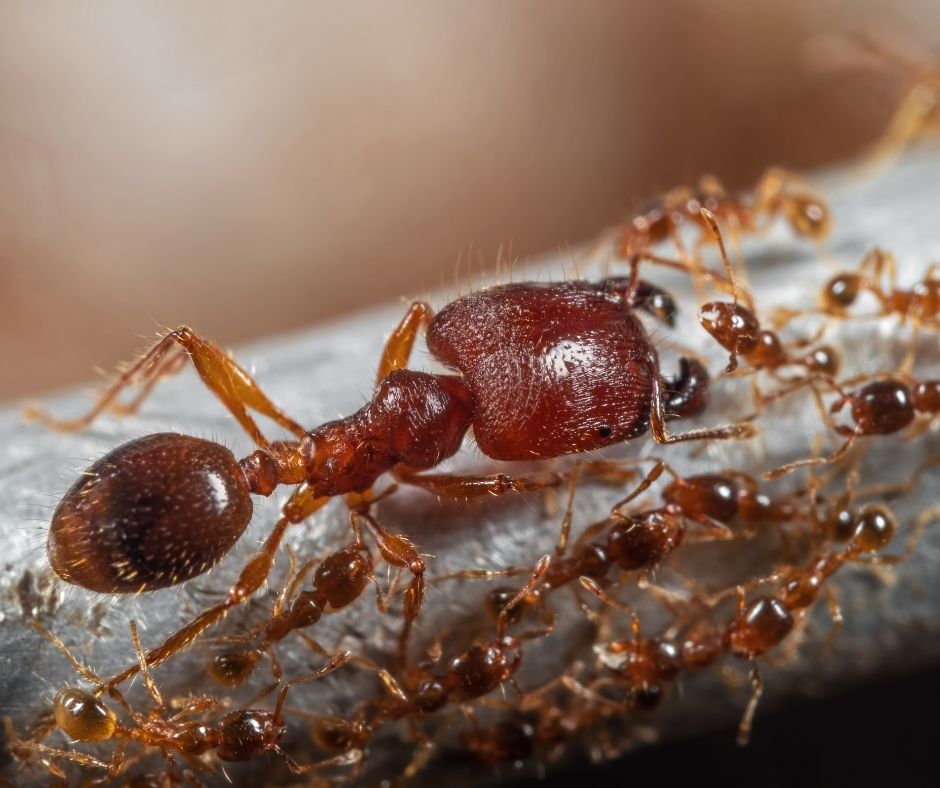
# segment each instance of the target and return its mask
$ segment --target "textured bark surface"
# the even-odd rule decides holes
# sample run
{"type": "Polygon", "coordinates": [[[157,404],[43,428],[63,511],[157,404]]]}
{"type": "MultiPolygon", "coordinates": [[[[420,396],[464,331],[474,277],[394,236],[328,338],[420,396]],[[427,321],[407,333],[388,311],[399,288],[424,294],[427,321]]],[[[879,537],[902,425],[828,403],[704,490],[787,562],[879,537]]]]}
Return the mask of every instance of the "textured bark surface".
{"type": "MultiPolygon", "coordinates": [[[[110,674],[133,660],[127,620],[138,620],[145,647],[156,644],[183,621],[217,599],[276,518],[277,500],[258,503],[250,530],[215,571],[182,587],[131,597],[100,596],[52,581],[44,547],[46,529],[56,501],[88,463],[122,442],[152,432],[177,431],[220,441],[243,457],[252,447],[189,371],[161,385],[137,416],[120,420],[108,417],[80,435],[55,434],[21,421],[17,408],[0,413],[0,527],[5,551],[0,564],[0,715],[10,715],[19,729],[40,715],[57,689],[78,679],[63,657],[24,621],[24,606],[67,641],[100,674],[110,674]]],[[[940,154],[933,148],[910,154],[891,170],[871,178],[847,171],[828,174],[818,184],[831,202],[836,230],[824,253],[791,238],[784,226],[743,244],[751,283],[763,316],[773,305],[810,306],[821,283],[838,267],[855,267],[866,250],[876,244],[896,253],[902,284],[917,280],[940,253],[935,207],[940,203],[940,154]]],[[[940,528],[926,534],[913,558],[888,575],[848,566],[836,579],[846,618],[845,628],[828,648],[822,644],[830,627],[823,604],[818,605],[793,660],[764,668],[767,690],[756,724],[765,708],[794,696],[822,694],[886,671],[918,667],[940,657],[940,528]]],[[[293,418],[309,427],[357,410],[369,394],[382,343],[405,307],[397,304],[322,328],[239,349],[235,356],[293,418]]],[[[561,513],[547,513],[540,497],[512,497],[464,505],[444,504],[423,493],[408,490],[392,496],[377,509],[382,522],[392,530],[408,532],[429,559],[431,577],[462,569],[528,565],[555,546],[561,513]]],[[[809,397],[795,397],[760,418],[761,436],[748,443],[660,448],[646,436],[604,456],[662,455],[683,473],[730,467],[756,472],[808,454],[821,423],[809,397]]],[[[740,685],[732,688],[715,670],[691,678],[659,713],[643,722],[672,738],[736,720],[746,702],[745,670],[739,667],[740,685]]],[[[531,689],[576,659],[593,661],[591,630],[566,593],[551,598],[560,620],[552,636],[527,644],[519,683],[531,689]]],[[[425,643],[446,626],[448,656],[475,632],[488,637],[493,627],[479,616],[485,582],[433,584],[416,631],[425,643]]],[[[324,618],[311,633],[328,648],[347,648],[379,659],[394,652],[400,617],[379,614],[366,594],[347,611],[324,618]]],[[[827,339],[843,348],[847,372],[897,368],[910,334],[893,318],[835,323],[827,339]]],[[[685,546],[657,580],[667,585],[672,572],[694,570],[698,579],[719,585],[764,571],[759,539],[737,552],[717,554],[713,545],[685,546]]],[[[683,312],[676,331],[655,330],[665,373],[676,371],[673,341],[703,353],[717,372],[727,358],[695,323],[696,300],[682,279],[650,268],[647,278],[676,292],[683,312]]],[[[296,688],[288,704],[314,713],[345,714],[359,697],[378,691],[373,675],[347,666],[327,680],[296,688]]],[[[862,465],[866,481],[899,481],[939,448],[933,432],[910,444],[898,436],[872,440],[862,465]]],[[[336,502],[288,535],[290,544],[303,557],[325,552],[351,541],[342,503],[336,502]]],[[[198,646],[154,673],[166,694],[223,693],[205,674],[208,649],[198,646]]],[[[695,425],[724,423],[749,412],[747,381],[722,380],[714,386],[713,404],[695,425]]],[[[577,496],[575,530],[604,516],[622,490],[585,485],[577,496]]],[[[903,525],[934,501],[939,475],[933,472],[894,506],[903,525]]],[[[377,741],[369,757],[373,777],[408,758],[396,728],[377,741]]],[[[296,639],[289,638],[278,649],[288,677],[323,663],[296,639]]],[[[575,273],[570,256],[513,271],[513,280],[558,278],[575,273]]],[[[940,351],[936,335],[926,331],[918,345],[917,372],[921,377],[940,372],[940,351]]],[[[85,391],[45,400],[57,416],[81,412],[91,401],[85,391]]],[[[270,608],[266,596],[234,614],[221,630],[241,627],[270,608]]],[[[301,718],[291,718],[290,748],[299,760],[309,760],[301,718]]],[[[494,468],[469,444],[448,467],[494,468]]],[[[263,663],[251,685],[231,694],[234,709],[270,680],[263,663]]],[[[489,767],[450,766],[448,780],[492,778],[489,767]]],[[[261,768],[269,779],[277,779],[267,759],[225,769],[235,777],[261,768]]],[[[603,263],[579,264],[579,274],[594,278],[606,271],[603,263]]],[[[20,785],[45,777],[39,769],[13,777],[20,785]]],[[[648,631],[655,631],[658,612],[641,608],[648,631]]],[[[416,354],[416,367],[429,368],[423,349],[416,354]]],[[[794,478],[774,488],[784,490],[799,483],[794,478]]],[[[145,707],[140,686],[130,694],[145,707]]],[[[431,299],[438,308],[448,300],[444,295],[431,299]]]]}

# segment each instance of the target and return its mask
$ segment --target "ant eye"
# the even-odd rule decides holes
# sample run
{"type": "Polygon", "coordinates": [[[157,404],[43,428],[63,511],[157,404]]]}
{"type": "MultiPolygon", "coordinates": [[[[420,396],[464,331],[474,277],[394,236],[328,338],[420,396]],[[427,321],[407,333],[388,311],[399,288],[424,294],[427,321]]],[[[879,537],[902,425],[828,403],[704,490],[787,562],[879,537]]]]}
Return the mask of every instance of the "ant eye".
{"type": "Polygon", "coordinates": [[[47,545],[50,563],[58,575],[67,581],[101,593],[132,592],[161,588],[186,581],[205,572],[229,551],[251,520],[252,504],[244,474],[230,451],[212,442],[177,434],[156,434],[127,443],[94,463],[65,495],[52,518],[47,545]]]}
{"type": "Polygon", "coordinates": [[[57,725],[71,738],[80,741],[98,741],[110,739],[114,735],[116,728],[116,719],[114,714],[94,695],[75,689],[67,689],[59,692],[54,698],[54,714],[57,725]]]}

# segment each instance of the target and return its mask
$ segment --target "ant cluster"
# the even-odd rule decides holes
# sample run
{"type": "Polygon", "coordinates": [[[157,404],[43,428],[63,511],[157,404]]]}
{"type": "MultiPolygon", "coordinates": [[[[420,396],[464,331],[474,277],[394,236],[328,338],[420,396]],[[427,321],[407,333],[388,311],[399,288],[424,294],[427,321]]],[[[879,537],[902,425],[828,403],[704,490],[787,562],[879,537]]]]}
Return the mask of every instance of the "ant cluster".
{"type": "MultiPolygon", "coordinates": [[[[382,736],[404,737],[412,746],[399,774],[411,778],[447,749],[494,764],[556,759],[579,742],[601,758],[623,751],[633,725],[650,725],[679,682],[735,662],[748,666],[750,690],[738,731],[742,744],[749,739],[768,661],[794,655],[816,602],[826,600],[835,626],[843,621],[833,577],[847,566],[882,567],[902,562],[940,512],[930,508],[909,524],[904,550],[885,553],[900,527],[890,504],[915,484],[860,486],[867,445],[899,432],[904,446],[925,441],[940,410],[940,381],[917,376],[913,342],[899,370],[848,376],[839,347],[823,335],[842,320],[861,317],[855,303],[870,295],[875,308],[866,314],[910,324],[916,336],[939,329],[940,284],[931,271],[906,289],[899,286],[893,256],[876,249],[853,271],[837,274],[823,286],[817,307],[777,311],[767,323],[730,260],[722,238],[756,234],[782,216],[799,236],[821,244],[832,226],[826,202],[795,177],[774,169],[750,192],[732,196],[710,178],[697,189],[676,189],[619,228],[616,252],[625,274],[592,281],[501,284],[456,299],[436,313],[424,302],[413,303],[384,346],[371,400],[353,414],[307,430],[273,403],[245,370],[212,343],[185,327],[172,331],[119,377],[84,417],[62,422],[37,409],[29,414],[56,430],[80,431],[106,411],[134,412],[161,379],[190,364],[256,446],[242,459],[216,442],[174,433],[151,434],[118,447],[91,465],[58,504],[48,531],[48,562],[63,582],[106,595],[154,594],[204,575],[230,552],[253,519],[253,497],[292,487],[264,541],[218,600],[147,650],[130,622],[134,660],[106,679],[85,665],[50,627],[33,622],[87,685],[60,688],[48,713],[29,735],[7,728],[9,747],[24,769],[38,767],[66,782],[71,768],[97,781],[128,780],[134,785],[201,784],[223,763],[276,756],[295,774],[324,784],[364,779],[382,736]],[[521,565],[474,568],[429,578],[435,564],[405,532],[388,527],[384,503],[406,487],[479,506],[494,496],[567,496],[555,550],[521,565]],[[699,325],[729,357],[721,385],[748,381],[746,417],[734,423],[676,431],[670,423],[706,415],[713,385],[705,359],[688,352],[669,376],[643,319],[673,327],[679,308],[669,293],[640,276],[660,266],[677,269],[701,292],[716,291],[698,310],[699,325]],[[662,456],[672,444],[739,445],[773,430],[770,414],[806,394],[837,447],[762,469],[757,461],[689,474],[662,456]],[[396,624],[398,647],[380,654],[324,648],[316,637],[323,618],[363,603],[371,587],[380,615],[396,624]],[[284,540],[336,497],[349,510],[349,537],[325,555],[298,555],[284,540]],[[342,714],[327,715],[287,705],[292,686],[355,670],[363,690],[342,714]],[[558,635],[561,616],[577,617],[588,636],[555,673],[536,685],[524,680],[526,655],[558,635]],[[215,689],[165,703],[154,674],[196,650],[215,689]],[[446,600],[458,585],[464,598],[479,598],[466,634],[428,623],[429,585],[446,600]],[[470,431],[483,456],[525,468],[517,473],[462,474],[440,467],[457,453],[470,431]],[[749,568],[744,575],[715,585],[683,560],[704,543],[749,568]],[[580,490],[599,485],[619,491],[607,514],[574,534],[580,490]],[[429,351],[448,371],[432,374],[408,368],[414,345],[423,331],[429,351]],[[644,457],[597,456],[647,434],[663,449],[644,457]],[[279,652],[287,640],[302,648],[318,669],[286,671],[279,652]],[[131,704],[126,683],[139,675],[153,705],[145,712],[131,704]],[[290,747],[287,736],[292,717],[310,724],[312,744],[290,747]],[[784,339],[780,333],[809,319],[821,326],[810,338],[784,339]],[[275,578],[279,556],[290,564],[275,596],[258,593],[275,578]],[[257,683],[257,696],[245,706],[234,704],[228,692],[257,683]],[[266,416],[290,436],[271,441],[254,417],[266,416]],[[759,545],[770,564],[758,572],[746,556],[759,545]],[[394,579],[384,592],[377,574],[382,562],[394,579]],[[119,397],[134,385],[140,393],[127,405],[119,397]],[[276,690],[273,712],[256,707],[276,690]],[[716,246],[723,268],[705,264],[716,246]],[[687,225],[701,232],[690,251],[687,225]],[[224,619],[230,631],[209,635],[224,619]]],[[[929,452],[923,473],[940,463],[929,452]]]]}

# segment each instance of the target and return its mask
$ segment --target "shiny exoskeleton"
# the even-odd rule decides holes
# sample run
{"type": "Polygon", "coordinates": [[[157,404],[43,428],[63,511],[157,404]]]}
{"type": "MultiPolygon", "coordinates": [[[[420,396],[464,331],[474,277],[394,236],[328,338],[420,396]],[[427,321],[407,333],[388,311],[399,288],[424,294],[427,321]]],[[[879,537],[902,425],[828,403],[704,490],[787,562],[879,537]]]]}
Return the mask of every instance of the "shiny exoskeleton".
{"type": "MultiPolygon", "coordinates": [[[[257,590],[266,579],[287,526],[305,519],[334,495],[365,495],[384,473],[442,496],[465,497],[555,486],[561,481],[558,473],[538,473],[514,478],[501,474],[471,477],[424,473],[455,453],[470,427],[482,452],[498,460],[530,460],[592,450],[633,438],[649,430],[658,442],[746,437],[755,433],[750,423],[669,436],[664,425],[667,418],[697,415],[707,404],[707,372],[697,361],[684,359],[676,379],[662,378],[656,351],[633,308],[643,308],[668,319],[671,307],[658,290],[641,282],[634,276],[592,283],[516,284],[490,288],[453,301],[435,316],[425,303],[413,304],[385,347],[372,400],[351,416],[305,431],[276,407],[236,362],[185,327],[171,333],[114,384],[88,415],[72,422],[46,421],[62,429],[78,429],[114,403],[121,390],[135,381],[151,387],[184,350],[205,382],[260,447],[240,462],[218,444],[175,434],[152,435],[119,447],[90,467],[63,499],[53,517],[48,542],[54,568],[66,580],[102,592],[153,590],[195,577],[221,558],[250,520],[252,494],[269,495],[279,484],[299,484],[264,546],[248,563],[227,596],[146,656],[153,665],[188,646],[200,633],[257,590]],[[430,353],[458,374],[432,374],[404,369],[419,331],[424,325],[430,353]],[[294,434],[297,440],[272,443],[264,437],[248,410],[264,414],[294,434]]],[[[386,560],[421,574],[410,543],[393,539],[380,547],[386,560]]],[[[404,610],[409,623],[417,614],[421,589],[414,584],[404,610]]],[[[133,666],[113,680],[120,681],[138,670],[133,666]]]]}

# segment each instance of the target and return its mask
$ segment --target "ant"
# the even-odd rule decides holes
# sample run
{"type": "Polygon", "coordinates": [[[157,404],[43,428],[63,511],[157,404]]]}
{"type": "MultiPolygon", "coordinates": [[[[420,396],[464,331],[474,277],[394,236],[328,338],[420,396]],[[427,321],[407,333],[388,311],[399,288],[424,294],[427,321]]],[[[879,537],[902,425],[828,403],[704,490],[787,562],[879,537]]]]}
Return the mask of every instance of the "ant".
{"type": "MultiPolygon", "coordinates": [[[[729,363],[725,372],[731,373],[738,369],[738,356],[743,357],[748,363],[751,371],[765,370],[773,373],[785,366],[795,365],[802,366],[812,375],[836,375],[839,365],[838,353],[831,347],[823,345],[801,357],[792,356],[774,331],[763,328],[752,310],[738,303],[739,291],[715,215],[705,208],[701,208],[701,220],[710,230],[716,240],[733,294],[733,302],[710,302],[703,305],[698,314],[699,322],[720,345],[730,352],[729,363]]],[[[759,402],[765,398],[758,397],[759,402]]]]}
{"type": "MultiPolygon", "coordinates": [[[[581,586],[606,604],[627,614],[631,622],[631,639],[614,641],[594,646],[600,661],[619,684],[623,684],[628,692],[627,703],[631,709],[648,710],[657,707],[664,697],[666,685],[678,676],[682,668],[679,645],[670,638],[642,638],[639,618],[633,610],[607,594],[593,579],[585,577],[580,579],[581,586]]],[[[606,682],[602,679],[587,690],[593,693],[606,682]]]]}
{"type": "MultiPolygon", "coordinates": [[[[722,630],[721,641],[724,648],[734,656],[751,663],[751,694],[738,730],[738,743],[745,746],[749,741],[755,712],[763,691],[763,683],[756,659],[783,642],[798,623],[804,620],[827,580],[847,563],[864,561],[871,564],[892,565],[906,561],[913,553],[920,535],[940,514],[940,507],[935,506],[921,514],[913,526],[905,549],[898,555],[886,556],[875,555],[890,543],[897,530],[897,522],[891,510],[881,504],[867,504],[852,514],[852,535],[843,549],[823,552],[803,567],[778,570],[768,577],[756,579],[732,589],[738,601],[734,619],[722,630]],[[748,601],[747,591],[773,582],[781,585],[777,594],[759,596],[748,601]]],[[[698,668],[707,666],[718,656],[716,628],[706,623],[688,631],[683,642],[683,663],[698,668]]],[[[839,627],[843,618],[833,591],[829,598],[833,622],[839,627]]],[[[726,596],[724,591],[712,597],[711,606],[726,596]]]]}
{"type": "MultiPolygon", "coordinates": [[[[365,495],[384,473],[438,495],[461,498],[549,488],[562,482],[559,474],[464,476],[426,472],[457,452],[470,427],[483,454],[498,460],[546,459],[613,445],[649,432],[658,443],[752,437],[756,429],[748,423],[669,434],[665,421],[699,414],[707,404],[708,373],[699,362],[683,358],[678,378],[661,377],[657,352],[633,309],[658,308],[659,301],[637,296],[644,292],[635,265],[629,279],[500,285],[458,299],[435,315],[427,304],[415,301],[388,340],[379,367],[374,399],[352,415],[306,431],[273,404],[244,370],[214,345],[184,327],[170,333],[118,378],[84,417],[60,422],[36,410],[29,414],[58,429],[82,428],[115,403],[122,390],[138,381],[147,394],[159,378],[180,367],[181,354],[188,356],[205,385],[219,398],[259,448],[240,461],[218,443],[167,432],[143,437],[116,448],[93,464],[63,497],[53,516],[47,544],[51,567],[66,581],[106,594],[156,590],[203,574],[229,551],[252,519],[251,494],[269,495],[281,484],[297,485],[263,546],[248,562],[224,599],[198,616],[146,655],[148,665],[156,665],[180,651],[234,607],[243,603],[266,581],[287,528],[308,518],[336,495],[365,495]],[[430,374],[404,368],[422,326],[432,355],[459,374],[430,374]],[[295,436],[292,441],[269,442],[248,411],[264,414],[295,436]]],[[[393,563],[408,564],[413,548],[398,552],[393,540],[388,543],[393,563]]],[[[111,680],[119,683],[139,670],[135,664],[111,680]]],[[[417,616],[417,603],[405,607],[410,622],[417,616]]]]}
{"type": "Polygon", "coordinates": [[[687,223],[698,226],[703,232],[698,245],[708,240],[708,223],[701,220],[703,209],[723,219],[739,233],[758,233],[764,228],[759,225],[760,220],[769,221],[782,214],[797,234],[814,241],[823,241],[832,229],[829,208],[822,199],[803,187],[793,188],[800,181],[795,175],[773,167],[764,173],[751,193],[728,195],[714,176],[702,178],[697,189],[682,186],[669,191],[660,199],[643,209],[622,228],[619,240],[619,255],[625,258],[647,251],[651,246],[671,239],[680,252],[683,248],[679,230],[687,223]]]}
{"type": "MultiPolygon", "coordinates": [[[[906,290],[897,287],[897,262],[892,254],[876,247],[867,252],[857,271],[840,273],[828,280],[819,293],[820,311],[829,317],[845,318],[863,291],[872,293],[878,301],[880,309],[879,316],[897,315],[903,325],[909,319],[914,329],[909,348],[901,367],[901,373],[908,373],[913,368],[916,340],[923,327],[940,328],[940,279],[936,278],[938,264],[929,265],[923,278],[906,290]],[[887,275],[887,288],[882,282],[887,275]]],[[[777,309],[774,321],[781,326],[795,317],[805,314],[810,310],[777,309]]]]}
{"type": "Polygon", "coordinates": [[[775,479],[803,467],[835,463],[845,455],[859,437],[892,434],[900,431],[913,423],[918,413],[934,418],[940,414],[940,380],[932,379],[918,381],[903,375],[883,377],[870,382],[853,391],[849,392],[830,378],[823,377],[819,379],[841,396],[832,404],[829,413],[834,414],[849,406],[854,426],[836,425],[832,428],[846,439],[842,445],[827,457],[802,459],[779,467],[765,474],[764,479],[775,479]]]}
{"type": "Polygon", "coordinates": [[[415,688],[409,695],[385,670],[379,673],[394,698],[381,709],[380,716],[394,718],[437,711],[451,701],[464,702],[482,697],[513,677],[522,662],[521,641],[547,635],[546,630],[515,636],[506,635],[506,629],[513,620],[513,610],[531,595],[536,586],[545,575],[550,565],[550,556],[546,555],[540,558],[526,583],[498,613],[496,638],[489,642],[475,644],[450,661],[443,675],[431,673],[430,666],[419,665],[416,671],[407,676],[406,686],[415,688]]]}
{"type": "MultiPolygon", "coordinates": [[[[244,635],[222,638],[228,644],[249,643],[262,635],[261,643],[245,650],[232,650],[217,654],[212,660],[210,670],[212,676],[222,684],[237,686],[247,680],[262,655],[268,654],[275,680],[281,681],[281,669],[273,647],[295,630],[305,629],[316,624],[324,613],[335,612],[353,603],[365,590],[369,582],[376,586],[377,608],[384,613],[389,609],[389,600],[380,593],[375,576],[373,559],[362,537],[361,521],[365,521],[376,537],[380,551],[391,563],[403,555],[410,557],[407,562],[398,561],[397,565],[415,571],[414,579],[405,594],[406,621],[410,621],[412,613],[408,606],[419,605],[424,591],[424,563],[405,536],[388,534],[374,518],[363,511],[352,510],[350,516],[356,540],[322,559],[312,559],[297,570],[295,555],[289,550],[290,569],[282,590],[276,599],[271,618],[263,627],[244,635]],[[298,590],[316,564],[311,590],[298,590]]],[[[406,631],[402,637],[402,649],[406,642],[406,631]]]]}
{"type": "MultiPolygon", "coordinates": [[[[14,752],[35,752],[50,758],[71,760],[81,765],[105,770],[109,778],[118,777],[141,758],[126,758],[126,745],[135,742],[159,749],[168,766],[167,780],[179,782],[178,767],[172,755],[177,755],[196,768],[207,768],[197,758],[214,750],[221,761],[248,761],[269,752],[281,757],[294,774],[302,774],[328,767],[355,764],[362,754],[355,750],[342,756],[304,765],[296,763],[279,745],[288,730],[282,712],[289,689],[299,684],[323,678],[347,662],[351,655],[347,652],[336,655],[322,668],[289,681],[280,689],[274,712],[257,709],[241,709],[227,713],[214,723],[190,720],[192,716],[216,709],[220,703],[208,698],[190,698],[179,712],[165,717],[166,705],[148,669],[135,622],[130,621],[131,636],[145,685],[154,703],[146,715],[135,711],[117,689],[109,686],[93,671],[78,660],[61,639],[37,622],[32,625],[62,652],[80,675],[96,688],[91,692],[74,688],[61,689],[53,700],[55,725],[74,741],[87,742],[117,741],[117,746],[108,762],[82,752],[51,747],[36,741],[21,741],[10,731],[14,752]],[[106,691],[120,704],[132,721],[130,726],[124,725],[100,697],[106,691]]],[[[59,767],[46,763],[52,775],[66,779],[59,767]]]]}

